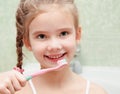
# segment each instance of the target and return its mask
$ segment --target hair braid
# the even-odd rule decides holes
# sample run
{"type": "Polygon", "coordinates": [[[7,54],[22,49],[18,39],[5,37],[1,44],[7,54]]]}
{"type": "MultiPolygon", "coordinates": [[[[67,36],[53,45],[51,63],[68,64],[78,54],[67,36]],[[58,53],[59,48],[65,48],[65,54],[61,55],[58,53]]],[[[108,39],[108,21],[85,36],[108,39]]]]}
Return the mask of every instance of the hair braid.
{"type": "Polygon", "coordinates": [[[21,70],[22,69],[22,65],[23,55],[22,51],[23,43],[22,38],[23,40],[23,35],[18,29],[17,33],[16,42],[16,46],[17,50],[16,50],[18,58],[17,59],[18,63],[17,64],[17,68],[18,66],[21,70]]]}
{"type": "Polygon", "coordinates": [[[20,68],[21,70],[22,68],[23,61],[22,63],[23,60],[23,54],[22,50],[23,44],[23,40],[24,28],[23,30],[24,22],[23,24],[24,20],[24,13],[22,9],[23,5],[21,4],[16,13],[16,24],[17,30],[16,43],[16,48],[17,58],[17,62],[16,66],[20,68]]]}

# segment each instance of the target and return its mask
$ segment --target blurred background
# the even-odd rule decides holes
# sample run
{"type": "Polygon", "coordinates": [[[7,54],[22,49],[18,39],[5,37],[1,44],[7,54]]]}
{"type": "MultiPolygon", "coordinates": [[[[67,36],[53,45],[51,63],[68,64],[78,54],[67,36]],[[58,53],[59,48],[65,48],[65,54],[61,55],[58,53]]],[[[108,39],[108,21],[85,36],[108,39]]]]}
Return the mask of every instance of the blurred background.
{"type": "MultiPolygon", "coordinates": [[[[74,58],[73,62],[76,62],[71,65],[74,67],[72,67],[75,72],[80,73],[87,78],[91,80],[93,80],[100,84],[108,90],[109,94],[120,94],[120,0],[77,0],[74,2],[76,2],[79,12],[80,20],[80,24],[82,28],[82,36],[79,47],[78,47],[75,59],[74,58]]],[[[8,70],[10,70],[15,66],[17,62],[16,55],[16,42],[15,44],[16,38],[15,15],[16,9],[18,5],[19,1],[20,0],[0,0],[0,72],[8,70]]],[[[34,58],[31,53],[29,53],[24,47],[24,52],[25,56],[24,60],[24,64],[37,62],[34,58]]]]}
{"type": "MultiPolygon", "coordinates": [[[[76,0],[76,3],[79,10],[80,20],[80,24],[82,28],[82,36],[79,47],[78,46],[77,58],[76,58],[80,63],[81,65],[86,66],[114,66],[119,67],[120,65],[120,10],[120,1],[118,0],[76,0]]],[[[0,0],[0,71],[8,70],[15,66],[16,62],[17,62],[16,57],[16,49],[15,45],[16,34],[15,19],[15,15],[16,9],[18,5],[19,0],[11,0],[13,1],[7,0],[0,0]]],[[[34,60],[36,59],[32,58],[32,55],[29,56],[29,51],[28,53],[25,49],[24,52],[25,54],[26,52],[26,56],[24,60],[24,63],[29,62],[35,62],[34,60]]]]}

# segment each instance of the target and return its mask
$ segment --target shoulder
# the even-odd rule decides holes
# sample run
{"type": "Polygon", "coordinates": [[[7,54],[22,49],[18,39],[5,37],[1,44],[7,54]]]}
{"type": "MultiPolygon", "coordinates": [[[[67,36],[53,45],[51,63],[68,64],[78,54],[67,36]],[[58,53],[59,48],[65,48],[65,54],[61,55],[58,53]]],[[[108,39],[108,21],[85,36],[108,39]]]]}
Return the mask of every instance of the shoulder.
{"type": "MultiPolygon", "coordinates": [[[[101,86],[93,82],[90,82],[89,86],[90,84],[89,88],[88,86],[89,90],[89,94],[108,94],[105,89],[101,86]]],[[[81,85],[85,88],[84,89],[88,87],[85,86],[89,83],[86,82],[89,80],[87,80],[83,77],[79,75],[75,75],[77,82],[77,84],[82,83],[79,85],[83,84],[81,85]]]]}
{"type": "Polygon", "coordinates": [[[108,94],[103,87],[97,84],[93,83],[90,84],[90,89],[89,94],[108,94]]]}

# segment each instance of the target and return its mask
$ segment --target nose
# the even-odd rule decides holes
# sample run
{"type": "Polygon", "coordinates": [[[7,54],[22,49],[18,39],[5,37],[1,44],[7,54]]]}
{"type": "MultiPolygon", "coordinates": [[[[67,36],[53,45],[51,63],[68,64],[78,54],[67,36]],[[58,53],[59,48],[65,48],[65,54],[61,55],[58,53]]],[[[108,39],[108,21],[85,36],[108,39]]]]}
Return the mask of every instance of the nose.
{"type": "Polygon", "coordinates": [[[54,39],[54,38],[50,40],[48,44],[49,44],[48,47],[49,52],[50,51],[54,51],[54,52],[58,51],[62,49],[62,45],[60,40],[58,39],[54,39]]]}

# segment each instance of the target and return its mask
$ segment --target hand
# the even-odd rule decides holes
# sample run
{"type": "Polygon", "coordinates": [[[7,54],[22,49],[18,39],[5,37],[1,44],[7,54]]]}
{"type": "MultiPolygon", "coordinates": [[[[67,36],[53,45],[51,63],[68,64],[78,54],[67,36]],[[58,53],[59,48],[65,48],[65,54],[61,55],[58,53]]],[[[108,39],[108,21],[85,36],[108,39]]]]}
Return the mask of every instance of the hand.
{"type": "Polygon", "coordinates": [[[17,91],[22,89],[21,88],[25,86],[26,82],[27,82],[24,76],[19,72],[15,70],[10,71],[1,73],[0,74],[0,94],[13,94],[17,91]]]}

